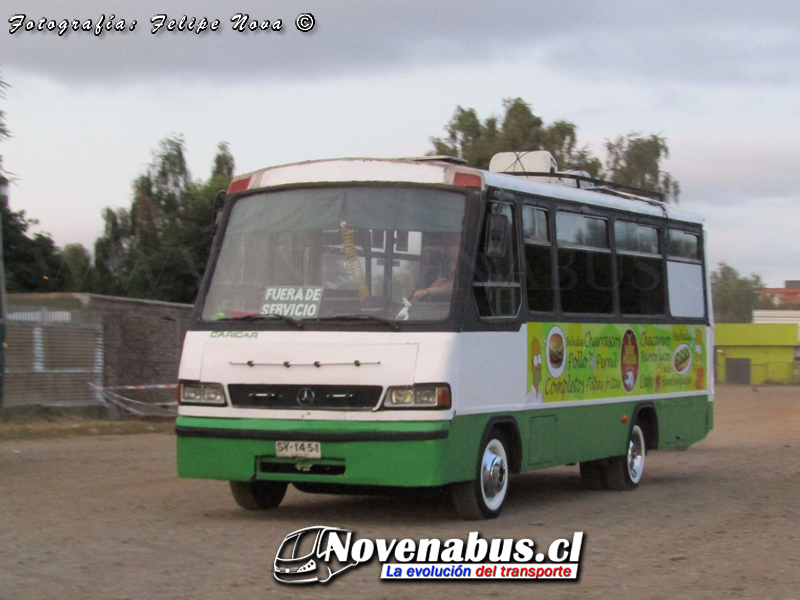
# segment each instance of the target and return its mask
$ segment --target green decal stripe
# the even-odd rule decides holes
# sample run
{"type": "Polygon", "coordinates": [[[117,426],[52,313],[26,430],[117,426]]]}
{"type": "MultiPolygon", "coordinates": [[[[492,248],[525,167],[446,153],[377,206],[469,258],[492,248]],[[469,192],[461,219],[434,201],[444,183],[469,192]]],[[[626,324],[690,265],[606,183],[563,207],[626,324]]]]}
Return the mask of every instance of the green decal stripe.
{"type": "Polygon", "coordinates": [[[358,421],[324,420],[233,418],[197,417],[180,416],[176,421],[176,428],[207,428],[237,430],[254,430],[281,433],[301,432],[306,433],[333,433],[342,434],[360,432],[419,432],[448,431],[450,427],[450,421],[358,421]]]}

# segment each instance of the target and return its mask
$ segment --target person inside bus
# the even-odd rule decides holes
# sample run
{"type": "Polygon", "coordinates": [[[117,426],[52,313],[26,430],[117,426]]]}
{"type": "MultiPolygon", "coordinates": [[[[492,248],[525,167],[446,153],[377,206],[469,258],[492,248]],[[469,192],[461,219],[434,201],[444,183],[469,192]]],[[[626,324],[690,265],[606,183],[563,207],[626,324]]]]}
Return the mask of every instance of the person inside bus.
{"type": "Polygon", "coordinates": [[[438,297],[449,297],[453,290],[455,270],[457,265],[458,249],[457,244],[445,247],[437,246],[428,246],[423,251],[423,255],[428,254],[427,258],[424,257],[424,262],[429,265],[438,262],[438,275],[426,288],[418,289],[413,293],[412,299],[416,300],[420,300],[425,298],[434,299],[438,297]]]}

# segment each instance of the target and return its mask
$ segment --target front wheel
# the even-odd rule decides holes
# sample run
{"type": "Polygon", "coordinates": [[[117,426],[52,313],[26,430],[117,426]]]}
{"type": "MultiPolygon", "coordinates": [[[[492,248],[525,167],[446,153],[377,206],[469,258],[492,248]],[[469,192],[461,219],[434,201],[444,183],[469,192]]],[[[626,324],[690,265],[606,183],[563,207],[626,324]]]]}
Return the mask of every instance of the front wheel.
{"type": "Polygon", "coordinates": [[[454,506],[459,517],[468,520],[495,518],[500,514],[508,492],[510,471],[506,443],[501,433],[496,429],[491,431],[481,449],[477,477],[470,481],[453,484],[451,489],[454,506]]]}
{"type": "Polygon", "coordinates": [[[275,508],[280,504],[286,493],[288,485],[286,482],[258,481],[246,482],[234,481],[230,481],[230,488],[234,499],[239,506],[248,510],[263,510],[275,508]]]}
{"type": "Polygon", "coordinates": [[[641,481],[645,465],[646,447],[644,433],[640,424],[636,423],[631,430],[627,446],[627,454],[623,456],[612,457],[605,466],[604,473],[604,479],[608,489],[622,491],[635,489],[641,481]]]}

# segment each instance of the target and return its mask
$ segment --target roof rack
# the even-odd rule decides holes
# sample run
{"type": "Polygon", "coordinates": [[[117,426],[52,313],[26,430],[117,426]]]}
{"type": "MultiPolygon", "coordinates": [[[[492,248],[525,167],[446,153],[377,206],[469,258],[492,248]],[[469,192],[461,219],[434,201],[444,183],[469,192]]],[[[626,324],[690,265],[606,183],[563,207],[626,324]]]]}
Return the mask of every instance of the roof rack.
{"type": "Polygon", "coordinates": [[[642,201],[662,207],[666,205],[665,197],[664,193],[647,190],[613,182],[571,173],[553,172],[504,172],[504,174],[516,176],[567,179],[589,183],[594,186],[589,188],[584,188],[578,185],[578,188],[617,196],[628,199],[642,201]]]}
{"type": "Polygon", "coordinates": [[[407,160],[419,162],[429,162],[433,161],[440,162],[446,162],[459,165],[466,165],[468,161],[465,159],[448,155],[427,155],[429,156],[411,157],[404,157],[399,160],[407,160]]]}

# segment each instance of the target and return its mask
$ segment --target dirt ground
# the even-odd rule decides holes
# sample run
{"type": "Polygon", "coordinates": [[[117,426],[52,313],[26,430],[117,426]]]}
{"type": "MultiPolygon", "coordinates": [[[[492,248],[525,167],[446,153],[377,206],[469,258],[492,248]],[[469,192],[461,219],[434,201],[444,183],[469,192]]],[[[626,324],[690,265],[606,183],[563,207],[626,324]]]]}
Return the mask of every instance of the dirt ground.
{"type": "Polygon", "coordinates": [[[786,599],[800,597],[800,388],[723,387],[717,389],[716,428],[707,439],[684,452],[655,452],[648,455],[644,482],[634,493],[582,491],[576,466],[516,476],[506,509],[498,520],[476,524],[456,521],[448,504],[431,500],[421,503],[395,499],[303,494],[291,488],[283,505],[272,513],[249,513],[235,507],[225,482],[180,480],[175,476],[174,436],[163,433],[1,441],[0,446],[0,599],[168,599],[351,598],[356,592],[371,598],[449,598],[459,593],[476,597],[619,598],[714,598],[747,597],[786,599]],[[377,562],[346,572],[326,585],[284,586],[275,581],[270,570],[278,546],[288,532],[318,524],[354,529],[359,537],[465,539],[470,531],[479,530],[484,537],[533,538],[540,547],[575,531],[585,531],[580,581],[576,582],[381,582],[377,562]]]}

